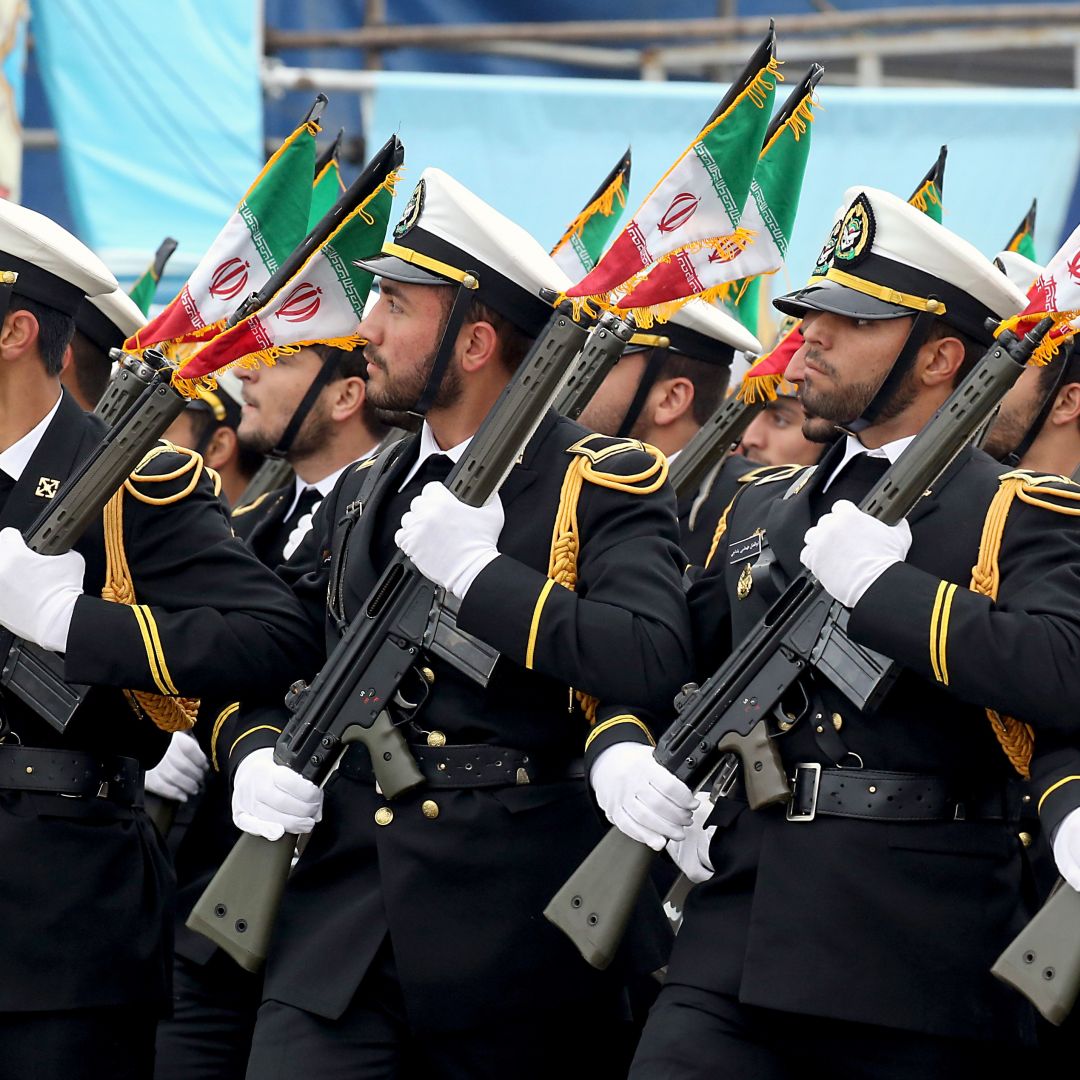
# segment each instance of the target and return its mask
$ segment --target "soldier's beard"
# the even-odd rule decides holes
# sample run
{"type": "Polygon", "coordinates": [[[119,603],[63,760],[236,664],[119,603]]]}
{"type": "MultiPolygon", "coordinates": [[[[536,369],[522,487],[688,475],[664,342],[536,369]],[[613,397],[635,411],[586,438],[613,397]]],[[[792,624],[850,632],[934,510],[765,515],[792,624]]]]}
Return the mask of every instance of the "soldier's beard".
{"type": "MultiPolygon", "coordinates": [[[[881,382],[857,382],[841,385],[837,370],[814,349],[809,349],[806,356],[822,373],[834,380],[835,388],[827,389],[814,386],[813,377],[808,372],[799,388],[799,398],[807,414],[802,427],[804,437],[815,442],[828,442],[835,436],[837,424],[842,427],[862,416],[880,389],[881,382]]],[[[875,423],[891,419],[905,411],[914,399],[916,390],[910,369],[897,387],[880,409],[875,423]]]]}
{"type": "Polygon", "coordinates": [[[1027,434],[1034,423],[1042,403],[1037,398],[1026,403],[1026,408],[1020,410],[1009,408],[1008,403],[1004,402],[981,447],[985,452],[995,459],[1002,460],[1006,455],[1015,451],[1027,434]]]}
{"type": "MultiPolygon", "coordinates": [[[[419,401],[435,361],[437,349],[415,367],[391,377],[385,360],[371,344],[364,347],[364,357],[370,367],[377,367],[384,375],[382,385],[376,389],[369,380],[367,384],[367,401],[376,410],[382,422],[410,430],[416,430],[417,420],[409,413],[419,401]]],[[[442,378],[431,409],[446,409],[457,403],[462,395],[462,376],[456,361],[452,358],[442,378]]]]}

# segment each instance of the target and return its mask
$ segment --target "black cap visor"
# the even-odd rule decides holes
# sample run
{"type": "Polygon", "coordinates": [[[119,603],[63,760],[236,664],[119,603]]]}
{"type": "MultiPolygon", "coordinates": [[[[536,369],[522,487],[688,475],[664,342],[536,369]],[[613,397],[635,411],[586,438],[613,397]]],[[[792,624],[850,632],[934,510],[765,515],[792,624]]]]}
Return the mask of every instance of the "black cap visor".
{"type": "Polygon", "coordinates": [[[408,284],[450,286],[458,283],[448,278],[441,276],[391,254],[380,254],[364,260],[354,260],[354,264],[377,276],[408,284]]]}
{"type": "Polygon", "coordinates": [[[918,311],[901,305],[890,303],[830,280],[822,278],[798,290],[773,299],[773,306],[783,313],[801,318],[811,311],[821,311],[855,319],[884,320],[916,315],[918,311]]]}

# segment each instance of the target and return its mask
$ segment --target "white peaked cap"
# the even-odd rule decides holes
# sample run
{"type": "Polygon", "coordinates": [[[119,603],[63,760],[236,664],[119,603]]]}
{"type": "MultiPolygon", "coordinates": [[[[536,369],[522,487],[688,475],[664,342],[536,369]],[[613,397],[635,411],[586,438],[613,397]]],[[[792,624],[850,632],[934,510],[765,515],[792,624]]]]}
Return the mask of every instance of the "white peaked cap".
{"type": "Polygon", "coordinates": [[[19,275],[14,287],[14,293],[74,316],[85,297],[102,295],[117,289],[116,279],[102,261],[78,239],[55,222],[41,214],[7,200],[0,199],[0,272],[13,271],[19,275]]]}
{"type": "Polygon", "coordinates": [[[111,292],[87,298],[76,313],[76,328],[106,354],[112,347],[120,347],[125,340],[145,325],[147,320],[140,309],[125,291],[119,288],[111,292]]]}
{"type": "Polygon", "coordinates": [[[721,366],[730,366],[735,350],[759,355],[764,350],[760,341],[734,318],[716,306],[699,299],[693,299],[680,308],[668,321],[657,325],[651,334],[637,333],[631,339],[630,347],[656,345],[659,337],[667,337],[672,351],[721,366]]]}
{"type": "Polygon", "coordinates": [[[845,211],[836,223],[808,286],[773,301],[782,312],[801,316],[808,310],[828,311],[854,318],[889,319],[927,311],[979,342],[987,343],[993,338],[984,325],[987,317],[999,321],[1018,313],[1026,304],[1026,296],[976,248],[899,197],[879,189],[858,186],[849,188],[844,197],[845,211]]]}
{"type": "Polygon", "coordinates": [[[440,169],[430,167],[424,171],[381,255],[360,261],[356,264],[379,276],[406,283],[432,285],[462,284],[475,289],[475,296],[531,336],[537,336],[552,314],[551,302],[542,298],[543,293],[562,293],[572,285],[571,281],[533,237],[440,169]]]}
{"type": "Polygon", "coordinates": [[[1042,275],[1045,267],[1037,263],[1018,252],[1006,250],[997,254],[994,259],[994,263],[999,269],[1012,283],[1026,293],[1036,279],[1042,275]]]}

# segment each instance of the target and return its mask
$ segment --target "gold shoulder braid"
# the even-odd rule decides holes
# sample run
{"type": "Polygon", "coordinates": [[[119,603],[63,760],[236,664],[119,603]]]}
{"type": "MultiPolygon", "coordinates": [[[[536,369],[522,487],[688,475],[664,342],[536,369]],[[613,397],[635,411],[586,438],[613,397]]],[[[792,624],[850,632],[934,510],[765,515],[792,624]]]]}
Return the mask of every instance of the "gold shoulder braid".
{"type": "MultiPolygon", "coordinates": [[[[999,488],[988,509],[981,538],[978,563],[973,567],[970,589],[995,601],[1000,583],[999,556],[1005,524],[1013,502],[1017,498],[1026,503],[1070,516],[1080,516],[1080,506],[1059,505],[1046,497],[1052,495],[1067,502],[1080,503],[1080,490],[1047,489],[1047,484],[1067,482],[1066,478],[1057,476],[1038,476],[1018,469],[999,477],[999,488]]],[[[986,711],[995,734],[1013,767],[1025,779],[1029,777],[1034,735],[1029,725],[987,707],[986,711]]]]}
{"type": "MultiPolygon", "coordinates": [[[[637,494],[650,494],[660,489],[667,479],[669,466],[666,456],[657,448],[636,440],[621,440],[596,451],[588,445],[598,436],[588,436],[566,449],[573,456],[565,474],[553,528],[547,577],[573,592],[576,588],[580,536],[577,517],[577,508],[584,481],[615,490],[637,494]],[[636,474],[624,475],[601,471],[596,467],[599,462],[618,453],[630,450],[644,452],[653,458],[652,465],[636,474]]],[[[576,697],[590,726],[595,725],[597,698],[571,688],[571,708],[576,697]]]]}
{"type": "Polygon", "coordinates": [[[181,450],[176,452],[188,455],[188,462],[170,474],[148,475],[140,472],[155,456],[175,450],[170,446],[159,446],[150,452],[107,504],[104,511],[104,531],[106,551],[106,572],[102,595],[103,599],[131,606],[144,640],[149,668],[162,694],[124,690],[125,696],[136,713],[146,713],[159,729],[167,731],[189,730],[194,726],[199,706],[198,700],[178,696],[166,663],[154,618],[148,607],[136,604],[133,582],[125,551],[123,532],[123,500],[126,491],[142,502],[154,505],[166,505],[178,501],[194,490],[203,469],[202,456],[191,451],[181,450]],[[136,484],[176,480],[190,472],[191,476],[184,488],[171,496],[153,497],[140,492],[136,484]]]}

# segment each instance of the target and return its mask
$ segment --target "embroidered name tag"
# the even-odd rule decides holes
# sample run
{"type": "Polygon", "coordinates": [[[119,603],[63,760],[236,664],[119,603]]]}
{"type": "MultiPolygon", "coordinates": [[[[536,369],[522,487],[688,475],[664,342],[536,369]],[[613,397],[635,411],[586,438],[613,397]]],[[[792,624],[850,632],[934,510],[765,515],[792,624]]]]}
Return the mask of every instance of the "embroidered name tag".
{"type": "Polygon", "coordinates": [[[755,558],[761,554],[763,547],[763,531],[759,530],[745,539],[732,543],[729,547],[729,564],[734,564],[755,558]]]}

